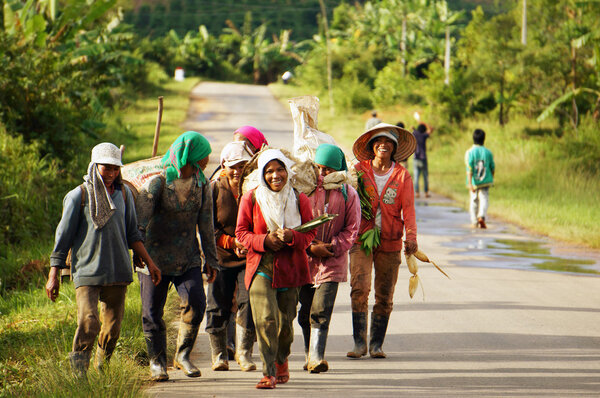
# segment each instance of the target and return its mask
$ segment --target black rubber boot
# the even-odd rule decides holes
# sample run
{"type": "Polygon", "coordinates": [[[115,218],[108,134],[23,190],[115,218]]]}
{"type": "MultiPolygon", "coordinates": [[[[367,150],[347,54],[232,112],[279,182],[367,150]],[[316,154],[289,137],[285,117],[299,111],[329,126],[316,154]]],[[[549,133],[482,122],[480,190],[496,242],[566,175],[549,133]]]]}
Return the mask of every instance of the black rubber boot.
{"type": "Polygon", "coordinates": [[[328,362],[324,358],[327,337],[328,333],[328,329],[311,328],[310,347],[308,365],[308,369],[311,373],[315,373],[326,372],[328,369],[328,362]]]}
{"type": "Polygon", "coordinates": [[[386,358],[386,354],[383,352],[382,347],[384,341],[389,320],[390,317],[372,313],[371,320],[370,338],[369,347],[369,353],[372,358],[386,358]]]}
{"type": "Polygon", "coordinates": [[[229,318],[227,329],[227,338],[226,340],[227,344],[228,360],[235,360],[236,344],[236,313],[232,312],[229,318]]]}
{"type": "Polygon", "coordinates": [[[70,364],[75,377],[82,379],[87,379],[87,373],[91,356],[91,351],[75,351],[69,353],[70,364]]]}
{"type": "Polygon", "coordinates": [[[236,335],[237,340],[236,345],[236,351],[235,358],[242,371],[249,371],[256,370],[256,364],[252,360],[252,351],[256,334],[255,329],[248,329],[238,324],[237,326],[236,335]]]}
{"type": "Polygon", "coordinates": [[[311,330],[310,326],[302,326],[302,330],[304,341],[305,362],[303,366],[303,370],[308,370],[309,351],[310,345],[311,332],[309,331],[311,330]]]}
{"type": "Polygon", "coordinates": [[[156,381],[165,381],[169,379],[166,365],[167,361],[166,356],[166,335],[164,331],[160,332],[156,332],[144,333],[144,335],[147,346],[151,376],[151,380],[156,381]]]}
{"type": "Polygon", "coordinates": [[[190,360],[190,355],[192,350],[200,327],[184,323],[180,323],[180,326],[177,341],[177,347],[174,359],[173,366],[177,369],[182,369],[185,374],[189,377],[201,377],[201,372],[190,360]]]}
{"type": "Polygon", "coordinates": [[[352,312],[353,330],[353,336],[355,345],[352,351],[347,353],[347,357],[352,358],[360,358],[367,354],[367,312],[352,312]]]}
{"type": "Polygon", "coordinates": [[[209,333],[209,337],[211,350],[212,364],[212,370],[217,371],[229,371],[227,345],[227,331],[228,330],[224,329],[216,333],[209,333]]]}

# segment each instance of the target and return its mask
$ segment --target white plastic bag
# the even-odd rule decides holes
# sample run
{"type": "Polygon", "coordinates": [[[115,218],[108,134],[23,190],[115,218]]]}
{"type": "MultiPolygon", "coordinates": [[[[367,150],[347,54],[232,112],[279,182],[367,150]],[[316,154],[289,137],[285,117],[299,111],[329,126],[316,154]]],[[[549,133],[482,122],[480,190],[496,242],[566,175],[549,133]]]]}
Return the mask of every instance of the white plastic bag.
{"type": "Polygon", "coordinates": [[[302,96],[288,100],[292,116],[294,127],[293,155],[301,162],[313,161],[316,149],[320,144],[327,143],[337,145],[334,139],[328,134],[322,132],[317,129],[317,120],[320,103],[318,97],[312,96],[302,96]]]}

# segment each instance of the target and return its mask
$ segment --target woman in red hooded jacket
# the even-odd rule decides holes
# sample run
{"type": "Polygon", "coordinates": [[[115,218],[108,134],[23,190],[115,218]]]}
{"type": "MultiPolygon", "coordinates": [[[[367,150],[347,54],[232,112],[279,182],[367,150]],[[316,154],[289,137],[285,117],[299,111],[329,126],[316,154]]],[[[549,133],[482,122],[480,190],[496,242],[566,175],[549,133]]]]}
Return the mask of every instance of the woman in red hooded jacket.
{"type": "Polygon", "coordinates": [[[291,167],[293,162],[276,149],[264,150],[258,159],[258,168],[260,177],[260,184],[256,189],[246,193],[240,201],[236,232],[236,238],[248,249],[246,267],[245,284],[248,289],[260,354],[263,364],[263,377],[256,387],[263,389],[270,389],[289,380],[288,358],[293,337],[293,321],[296,315],[296,308],[298,300],[298,288],[310,282],[310,275],[306,250],[316,235],[316,229],[305,233],[296,232],[293,228],[312,220],[312,211],[308,198],[303,194],[297,194],[288,181],[293,174],[291,167]]]}

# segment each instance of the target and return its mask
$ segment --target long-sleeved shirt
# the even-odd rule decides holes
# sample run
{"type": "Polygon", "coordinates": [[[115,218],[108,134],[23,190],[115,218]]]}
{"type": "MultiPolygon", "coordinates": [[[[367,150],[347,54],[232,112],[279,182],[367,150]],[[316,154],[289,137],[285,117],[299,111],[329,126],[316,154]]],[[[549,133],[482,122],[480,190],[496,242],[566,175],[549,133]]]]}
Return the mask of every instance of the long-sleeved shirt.
{"type": "MultiPolygon", "coordinates": [[[[317,228],[316,239],[326,243],[332,243],[334,257],[320,258],[309,256],[309,263],[313,285],[319,285],[326,282],[343,282],[347,281],[348,257],[348,251],[356,240],[361,219],[360,199],[355,189],[346,184],[347,200],[343,195],[340,188],[331,190],[326,213],[339,215],[335,218],[317,228]]],[[[309,198],[315,218],[325,213],[325,198],[327,192],[320,184],[315,191],[309,198]]]]}
{"type": "MultiPolygon", "coordinates": [[[[243,195],[240,201],[236,231],[236,237],[248,250],[246,267],[245,284],[248,289],[264,255],[268,254],[273,256],[273,273],[272,288],[284,288],[299,287],[310,282],[310,275],[306,250],[316,235],[316,229],[304,233],[293,231],[293,239],[280,250],[273,253],[265,246],[265,241],[268,231],[266,223],[259,205],[253,197],[253,190],[243,195]]],[[[302,224],[312,220],[312,212],[309,201],[305,194],[301,193],[298,197],[299,210],[302,224]]]]}
{"type": "Polygon", "coordinates": [[[136,200],[136,207],[140,230],[145,236],[144,246],[163,275],[176,276],[181,275],[191,268],[202,266],[203,262],[199,244],[196,234],[198,229],[206,264],[218,270],[213,222],[212,196],[210,187],[207,183],[200,186],[194,181],[184,202],[180,204],[174,183],[167,184],[163,175],[159,175],[147,181],[145,185],[141,188],[136,200]]]}
{"type": "MultiPolygon", "coordinates": [[[[380,207],[382,215],[381,243],[378,249],[384,252],[402,251],[402,244],[403,230],[406,229],[406,240],[417,241],[417,229],[415,213],[413,184],[411,176],[405,168],[396,164],[393,171],[382,192],[378,192],[370,159],[359,163],[354,166],[357,172],[362,172],[365,189],[368,194],[374,215],[380,207]]],[[[360,243],[360,236],[375,225],[375,219],[367,220],[362,216],[359,231],[359,237],[355,243],[360,243]]]]}
{"type": "Polygon", "coordinates": [[[63,200],[63,211],[61,220],[56,230],[54,247],[50,260],[50,265],[54,267],[67,268],[66,261],[69,249],[72,249],[71,258],[71,273],[75,287],[84,286],[97,286],[117,284],[127,284],[132,282],[132,267],[129,252],[130,244],[143,239],[137,227],[137,221],[133,197],[129,189],[122,185],[116,188],[111,196],[116,209],[109,221],[100,229],[96,230],[90,215],[87,194],[84,198],[85,205],[81,207],[83,190],[79,187],[70,191],[63,200]],[[121,189],[125,189],[127,199],[125,202],[121,189]]]}

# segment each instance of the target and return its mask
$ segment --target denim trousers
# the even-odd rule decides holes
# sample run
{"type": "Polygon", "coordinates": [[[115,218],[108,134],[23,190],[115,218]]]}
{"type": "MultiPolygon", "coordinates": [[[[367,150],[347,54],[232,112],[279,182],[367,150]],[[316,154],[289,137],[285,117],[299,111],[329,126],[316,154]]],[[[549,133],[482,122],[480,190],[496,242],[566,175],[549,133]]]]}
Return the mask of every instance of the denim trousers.
{"type": "Polygon", "coordinates": [[[204,316],[206,305],[206,300],[203,283],[202,272],[201,267],[195,267],[188,270],[182,275],[175,276],[163,275],[161,281],[158,286],[153,285],[150,275],[138,273],[141,288],[142,310],[142,325],[144,333],[153,333],[165,331],[166,327],[163,317],[167,294],[171,283],[174,285],[181,300],[180,305],[180,322],[194,326],[199,326],[204,316]]]}
{"type": "Polygon", "coordinates": [[[415,159],[414,162],[414,187],[415,193],[419,193],[419,183],[420,175],[424,176],[423,177],[424,189],[425,194],[429,192],[428,187],[428,166],[426,161],[415,159]]]}
{"type": "Polygon", "coordinates": [[[300,288],[299,295],[300,309],[298,313],[298,323],[303,328],[316,328],[322,330],[328,330],[333,310],[338,289],[338,282],[326,282],[315,288],[312,284],[305,285],[300,288]]]}
{"type": "Polygon", "coordinates": [[[247,290],[244,283],[245,273],[245,266],[228,268],[219,271],[214,282],[208,285],[207,293],[206,328],[206,333],[218,333],[226,329],[228,325],[231,313],[233,298],[237,288],[236,300],[237,306],[237,323],[244,328],[252,330],[254,329],[248,291],[247,290]]]}

